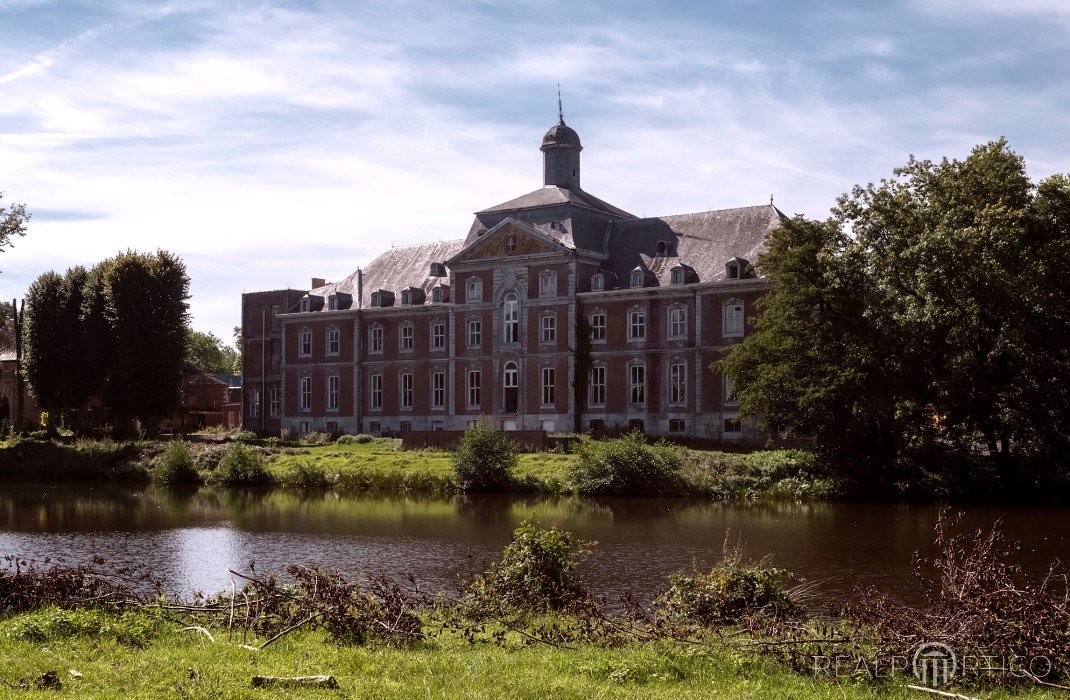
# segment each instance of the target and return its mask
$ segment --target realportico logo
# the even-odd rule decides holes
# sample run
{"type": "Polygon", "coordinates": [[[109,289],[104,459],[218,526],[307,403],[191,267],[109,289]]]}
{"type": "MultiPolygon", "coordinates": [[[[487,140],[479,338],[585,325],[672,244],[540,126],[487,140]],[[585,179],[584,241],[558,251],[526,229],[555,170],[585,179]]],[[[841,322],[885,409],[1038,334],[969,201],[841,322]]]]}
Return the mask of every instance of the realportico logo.
{"type": "Polygon", "coordinates": [[[930,642],[919,646],[913,657],[912,668],[915,677],[924,684],[933,687],[945,685],[953,678],[958,669],[958,662],[954,651],[948,646],[939,642],[930,642]]]}

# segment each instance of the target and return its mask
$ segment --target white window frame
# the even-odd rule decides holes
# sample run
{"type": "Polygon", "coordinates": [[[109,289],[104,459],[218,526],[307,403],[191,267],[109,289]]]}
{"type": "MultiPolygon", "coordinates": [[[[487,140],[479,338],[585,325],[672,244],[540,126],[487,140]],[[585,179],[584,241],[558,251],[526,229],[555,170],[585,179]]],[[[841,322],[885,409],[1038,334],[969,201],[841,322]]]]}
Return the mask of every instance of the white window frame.
{"type": "Polygon", "coordinates": [[[382,354],[384,346],[384,330],[382,325],[376,324],[369,327],[369,354],[382,354]]]}
{"type": "Polygon", "coordinates": [[[739,406],[739,401],[738,396],[736,396],[735,388],[735,384],[728,376],[724,376],[724,405],[729,406],[739,406]]]}
{"type": "Polygon", "coordinates": [[[402,410],[412,410],[414,401],[414,391],[413,372],[406,371],[401,373],[399,377],[399,405],[402,410]]]}
{"type": "Polygon", "coordinates": [[[543,314],[540,318],[540,342],[543,344],[552,344],[556,343],[556,314],[552,312],[548,312],[543,314]]]}
{"type": "Polygon", "coordinates": [[[646,365],[642,363],[633,363],[628,365],[628,404],[635,406],[646,405],[646,365]]]}
{"type": "Polygon", "coordinates": [[[591,291],[603,291],[605,287],[605,279],[604,275],[600,273],[597,273],[591,277],[591,291]]]}
{"type": "Polygon", "coordinates": [[[443,303],[443,290],[441,287],[437,287],[432,290],[432,303],[443,303]]]}
{"type": "Polygon", "coordinates": [[[257,386],[249,389],[248,394],[249,407],[248,415],[252,418],[256,418],[260,416],[260,390],[257,386]]]}
{"type": "Polygon", "coordinates": [[[606,403],[606,388],[607,366],[603,364],[596,364],[591,367],[589,374],[588,389],[588,405],[592,407],[604,407],[606,403]]]}
{"type": "Polygon", "coordinates": [[[481,370],[475,369],[469,369],[466,374],[466,406],[469,408],[479,408],[481,405],[481,370]]]}
{"type": "Polygon", "coordinates": [[[312,333],[310,328],[305,327],[300,330],[298,341],[298,353],[299,357],[310,357],[312,354],[312,333]]]}
{"type": "Polygon", "coordinates": [[[557,274],[553,271],[544,271],[539,278],[539,298],[552,298],[557,296],[557,274]]]}
{"type": "Polygon", "coordinates": [[[446,394],[445,381],[446,373],[440,370],[432,371],[431,380],[431,409],[443,409],[445,406],[445,398],[446,394]]]}
{"type": "Polygon", "coordinates": [[[605,343],[607,334],[606,323],[606,312],[600,309],[595,311],[589,316],[590,334],[591,343],[605,343]]]}
{"type": "Polygon", "coordinates": [[[467,329],[466,333],[467,347],[470,349],[479,349],[482,345],[482,332],[481,334],[482,324],[481,319],[469,319],[467,323],[467,329]]]}
{"type": "Polygon", "coordinates": [[[326,354],[330,356],[336,356],[340,355],[340,330],[336,327],[330,327],[326,333],[326,354]]]}
{"type": "Polygon", "coordinates": [[[410,290],[404,290],[401,294],[401,303],[404,307],[412,304],[412,294],[410,290]]]}
{"type": "Polygon", "coordinates": [[[371,410],[383,410],[383,374],[370,374],[369,381],[369,392],[370,390],[369,405],[371,410]]]}
{"type": "Polygon", "coordinates": [[[646,309],[640,308],[633,308],[627,312],[627,338],[628,342],[642,342],[646,340],[646,309]]]}
{"type": "Polygon", "coordinates": [[[340,407],[340,376],[337,374],[329,374],[328,380],[327,410],[332,410],[337,411],[340,407]]]}
{"type": "Polygon", "coordinates": [[[482,302],[482,280],[474,277],[468,279],[466,283],[466,292],[465,303],[475,303],[482,302]]]}
{"type": "Polygon", "coordinates": [[[509,292],[503,299],[502,304],[502,340],[503,344],[514,344],[519,343],[520,337],[520,318],[519,298],[517,294],[513,292],[509,292]]]}
{"type": "Polygon", "coordinates": [[[431,351],[444,351],[446,348],[446,327],[445,323],[439,322],[431,323],[430,344],[431,351]]]}
{"type": "Polygon", "coordinates": [[[745,321],[745,306],[743,301],[738,299],[731,299],[724,302],[722,306],[722,319],[723,323],[722,332],[723,337],[741,337],[744,335],[745,321]]]}
{"type": "Polygon", "coordinates": [[[414,325],[410,322],[403,322],[399,328],[399,352],[410,353],[414,352],[414,325]]]}
{"type": "Polygon", "coordinates": [[[281,414],[281,392],[279,387],[273,385],[269,392],[269,416],[273,418],[279,417],[281,414]]]}
{"type": "Polygon", "coordinates": [[[674,306],[669,309],[668,322],[668,339],[686,339],[688,330],[687,307],[683,306],[674,306]]]}
{"type": "Polygon", "coordinates": [[[556,367],[543,367],[541,373],[541,407],[553,407],[557,404],[555,402],[556,396],[555,389],[556,371],[556,367]]]}
{"type": "Polygon", "coordinates": [[[672,405],[685,405],[687,401],[687,366],[685,362],[679,360],[675,360],[670,363],[669,370],[669,403],[672,405]]]}
{"type": "Polygon", "coordinates": [[[311,376],[302,376],[299,380],[299,410],[307,412],[311,410],[311,376]]]}
{"type": "Polygon", "coordinates": [[[644,277],[643,272],[639,270],[636,270],[631,272],[629,280],[629,284],[630,288],[639,288],[645,286],[643,285],[644,277]]]}
{"type": "Polygon", "coordinates": [[[684,269],[681,267],[676,267],[671,270],[671,284],[677,285],[684,283],[686,278],[684,269]]]}

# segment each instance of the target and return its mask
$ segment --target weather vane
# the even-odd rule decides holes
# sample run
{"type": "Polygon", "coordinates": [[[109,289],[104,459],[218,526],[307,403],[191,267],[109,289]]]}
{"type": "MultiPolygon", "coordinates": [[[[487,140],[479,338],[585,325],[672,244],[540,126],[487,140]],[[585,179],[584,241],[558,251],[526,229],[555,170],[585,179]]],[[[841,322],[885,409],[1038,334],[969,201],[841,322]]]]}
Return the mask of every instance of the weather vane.
{"type": "Polygon", "coordinates": [[[563,110],[561,94],[560,88],[560,84],[558,82],[557,87],[558,98],[559,116],[559,123],[564,124],[563,117],[563,110]]]}

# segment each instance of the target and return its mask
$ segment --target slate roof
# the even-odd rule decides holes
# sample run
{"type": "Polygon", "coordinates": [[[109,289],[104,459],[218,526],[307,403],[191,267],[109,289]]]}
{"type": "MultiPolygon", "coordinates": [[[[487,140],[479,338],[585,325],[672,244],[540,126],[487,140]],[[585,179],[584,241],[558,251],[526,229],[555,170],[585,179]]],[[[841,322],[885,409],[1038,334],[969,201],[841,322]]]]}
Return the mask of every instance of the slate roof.
{"type": "Polygon", "coordinates": [[[650,271],[662,287],[671,284],[671,269],[680,264],[690,268],[701,283],[725,279],[725,264],[735,256],[753,263],[765,247],[765,237],[787,217],[774,206],[768,204],[755,206],[615,222],[610,226],[606,241],[606,252],[609,256],[602,268],[616,273],[619,284],[627,285],[630,271],[639,266],[650,271]],[[658,253],[659,240],[665,243],[665,253],[658,253]]]}
{"type": "MultiPolygon", "coordinates": [[[[427,293],[438,284],[448,284],[448,277],[430,277],[430,267],[433,262],[441,263],[457,254],[463,246],[463,240],[451,240],[390,248],[361,270],[363,274],[363,297],[361,308],[370,308],[371,293],[379,289],[389,290],[399,294],[401,290],[410,287],[422,289],[427,293]]],[[[352,295],[352,309],[358,306],[358,270],[340,281],[312,289],[309,294],[327,297],[336,292],[352,295]]],[[[328,312],[328,305],[324,304],[322,311],[328,312]]]]}
{"type": "Polygon", "coordinates": [[[564,146],[576,148],[578,150],[582,150],[582,146],[578,134],[575,130],[568,126],[562,120],[547,131],[542,140],[542,148],[559,147],[564,146]]]}
{"type": "Polygon", "coordinates": [[[630,218],[636,218],[631,214],[599,199],[579,188],[566,188],[552,185],[548,185],[514,199],[477,212],[477,215],[567,204],[571,204],[611,214],[615,216],[630,218]]]}

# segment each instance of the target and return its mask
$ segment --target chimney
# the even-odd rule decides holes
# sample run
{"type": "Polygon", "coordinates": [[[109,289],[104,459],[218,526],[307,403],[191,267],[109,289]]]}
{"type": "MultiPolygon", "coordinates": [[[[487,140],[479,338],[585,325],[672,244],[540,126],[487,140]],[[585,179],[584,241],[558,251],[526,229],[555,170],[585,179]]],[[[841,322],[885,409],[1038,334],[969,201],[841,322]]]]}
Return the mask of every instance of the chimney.
{"type": "Polygon", "coordinates": [[[313,277],[315,278],[311,278],[311,288],[314,289],[325,286],[327,281],[323,278],[317,278],[313,277]]]}

